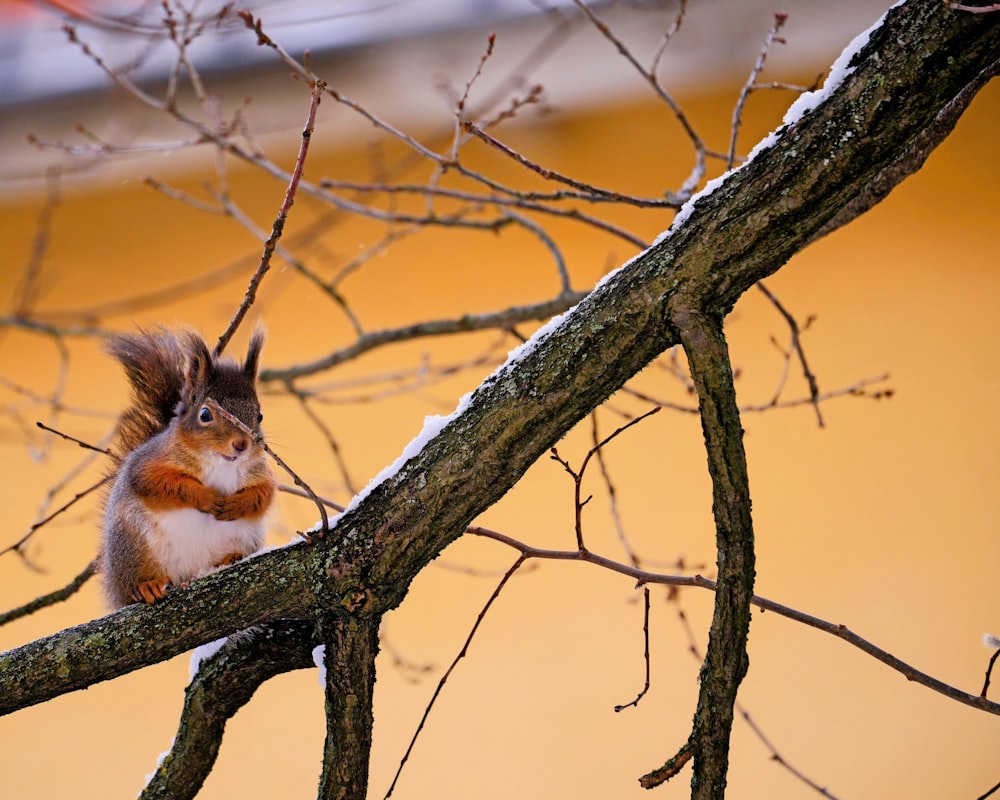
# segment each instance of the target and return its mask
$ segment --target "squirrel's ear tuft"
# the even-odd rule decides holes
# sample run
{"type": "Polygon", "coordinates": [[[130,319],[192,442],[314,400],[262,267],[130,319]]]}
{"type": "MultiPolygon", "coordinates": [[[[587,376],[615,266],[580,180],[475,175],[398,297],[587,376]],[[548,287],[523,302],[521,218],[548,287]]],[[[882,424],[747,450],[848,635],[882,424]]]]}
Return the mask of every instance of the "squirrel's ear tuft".
{"type": "Polygon", "coordinates": [[[246,358],[243,365],[243,372],[249,379],[253,380],[256,378],[258,370],[260,353],[265,339],[265,331],[262,324],[258,324],[255,329],[251,337],[246,358]]]}
{"type": "Polygon", "coordinates": [[[210,382],[213,364],[211,355],[204,341],[197,334],[191,333],[187,337],[188,361],[187,361],[182,401],[186,409],[191,407],[196,396],[205,390],[210,382]]]}

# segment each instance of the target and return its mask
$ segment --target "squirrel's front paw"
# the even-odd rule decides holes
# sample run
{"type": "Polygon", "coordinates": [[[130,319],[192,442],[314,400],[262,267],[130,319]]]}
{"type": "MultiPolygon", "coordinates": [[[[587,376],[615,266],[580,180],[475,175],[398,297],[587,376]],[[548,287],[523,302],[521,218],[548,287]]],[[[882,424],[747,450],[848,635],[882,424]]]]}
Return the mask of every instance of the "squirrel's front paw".
{"type": "Polygon", "coordinates": [[[230,566],[238,562],[244,558],[244,554],[242,553],[235,552],[227,555],[220,560],[220,561],[213,565],[216,568],[230,566]]]}
{"type": "Polygon", "coordinates": [[[240,519],[242,516],[242,508],[236,495],[231,495],[227,496],[221,496],[216,502],[214,509],[212,513],[217,520],[224,521],[231,521],[240,519]]]}
{"type": "Polygon", "coordinates": [[[150,605],[165,598],[170,585],[169,579],[165,577],[142,582],[134,587],[131,593],[132,598],[138,602],[144,602],[150,605]]]}
{"type": "Polygon", "coordinates": [[[226,500],[226,496],[217,490],[206,487],[206,494],[193,506],[199,511],[218,517],[219,510],[222,508],[226,500]]]}

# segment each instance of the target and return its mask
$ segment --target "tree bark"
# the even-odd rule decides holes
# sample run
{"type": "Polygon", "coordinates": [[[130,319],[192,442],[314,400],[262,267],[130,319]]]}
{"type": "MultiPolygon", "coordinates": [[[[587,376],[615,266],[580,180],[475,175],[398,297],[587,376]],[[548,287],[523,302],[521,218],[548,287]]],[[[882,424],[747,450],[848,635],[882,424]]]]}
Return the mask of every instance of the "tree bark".
{"type": "Polygon", "coordinates": [[[180,726],[170,750],[162,760],[140,796],[140,800],[189,800],[197,795],[213,767],[218,753],[226,723],[247,702],[262,683],[278,674],[314,666],[311,654],[316,639],[315,626],[308,622],[281,622],[275,625],[263,627],[229,641],[215,654],[205,660],[186,690],[180,726]]]}
{"type": "MultiPolygon", "coordinates": [[[[720,550],[720,582],[732,579],[717,605],[698,709],[732,717],[731,703],[745,668],[747,577],[752,583],[753,557],[748,497],[743,497],[744,464],[728,386],[711,384],[710,371],[725,368],[721,322],[744,291],[774,272],[810,242],[867,209],[918,167],[949,131],[977,91],[999,70],[1000,14],[968,14],[950,10],[939,0],[912,0],[891,10],[850,64],[853,70],[821,105],[776,133],[772,144],[712,192],[695,199],[691,215],[671,233],[600,284],[564,318],[483,383],[420,449],[337,520],[334,531],[298,546],[271,551],[193,583],[155,607],[133,606],[0,655],[0,715],[172,657],[192,647],[253,625],[280,619],[339,619],[343,631],[357,623],[349,651],[359,662],[347,688],[359,692],[372,675],[371,624],[403,599],[413,578],[479,514],[502,496],[569,429],[664,350],[683,340],[694,363],[707,359],[699,390],[703,406],[717,404],[713,419],[703,418],[714,482],[732,476],[733,508],[717,484],[715,504],[720,550]],[[717,354],[702,353],[698,337],[706,337],[717,354]],[[732,604],[724,617],[719,603],[732,604]]],[[[710,719],[696,720],[691,742],[696,761],[715,761],[724,787],[727,741],[709,744],[710,719]]]]}
{"type": "Polygon", "coordinates": [[[701,673],[699,698],[689,745],[694,758],[692,800],[721,800],[725,794],[730,736],[738,688],[748,669],[747,643],[755,572],[755,555],[747,465],[732,368],[720,318],[691,312],[682,307],[672,317],[678,326],[699,400],[699,409],[713,486],[713,513],[715,518],[718,574],[713,620],[701,673]]]}
{"type": "Polygon", "coordinates": [[[375,678],[375,662],[379,641],[379,619],[362,616],[358,617],[335,617],[329,621],[324,651],[325,683],[325,701],[327,725],[323,764],[318,796],[323,800],[365,800],[367,795],[369,760],[372,741],[373,717],[372,703],[375,678]]]}

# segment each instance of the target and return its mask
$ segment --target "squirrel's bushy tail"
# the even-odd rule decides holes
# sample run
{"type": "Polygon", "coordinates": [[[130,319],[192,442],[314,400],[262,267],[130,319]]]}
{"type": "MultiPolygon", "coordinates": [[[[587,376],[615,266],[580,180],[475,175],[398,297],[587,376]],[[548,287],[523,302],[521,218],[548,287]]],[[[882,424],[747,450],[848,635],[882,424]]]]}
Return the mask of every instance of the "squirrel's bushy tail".
{"type": "Polygon", "coordinates": [[[129,408],[122,414],[116,434],[114,448],[116,455],[123,457],[147,440],[167,427],[181,401],[190,351],[186,343],[171,331],[157,328],[133,334],[119,334],[111,337],[106,345],[107,352],[122,363],[132,389],[133,398],[129,408]]]}

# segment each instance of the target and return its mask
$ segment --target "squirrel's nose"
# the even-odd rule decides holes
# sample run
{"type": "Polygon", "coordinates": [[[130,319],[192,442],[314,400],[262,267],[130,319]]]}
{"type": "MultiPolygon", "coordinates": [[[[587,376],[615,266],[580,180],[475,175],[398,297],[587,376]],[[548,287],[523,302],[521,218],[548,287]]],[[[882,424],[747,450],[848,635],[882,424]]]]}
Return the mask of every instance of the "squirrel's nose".
{"type": "Polygon", "coordinates": [[[245,451],[249,445],[249,441],[247,437],[243,436],[239,436],[232,440],[232,445],[234,452],[241,453],[245,451]]]}

